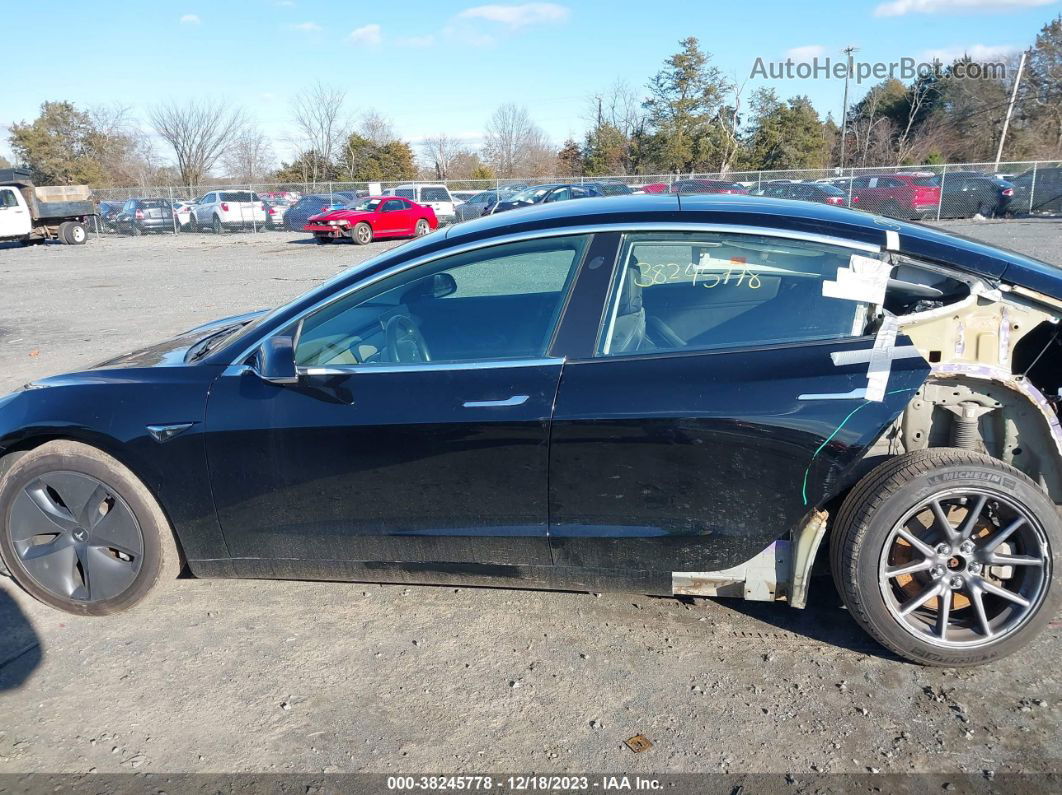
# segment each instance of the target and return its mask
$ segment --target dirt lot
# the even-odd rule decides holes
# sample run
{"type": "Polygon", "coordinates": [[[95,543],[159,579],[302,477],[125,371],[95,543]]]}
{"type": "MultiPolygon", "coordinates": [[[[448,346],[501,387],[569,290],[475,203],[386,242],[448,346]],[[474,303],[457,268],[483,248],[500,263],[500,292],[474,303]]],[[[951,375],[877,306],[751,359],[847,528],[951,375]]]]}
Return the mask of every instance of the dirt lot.
{"type": "MultiPolygon", "coordinates": [[[[182,580],[141,610],[107,619],[79,619],[38,606],[7,580],[0,580],[0,771],[131,772],[475,772],[586,771],[863,773],[924,771],[981,774],[1062,770],[1062,624],[1059,620],[1026,653],[990,667],[958,672],[921,668],[893,659],[856,629],[825,579],[814,581],[808,610],[721,600],[682,601],[638,596],[341,584],[182,580]],[[621,742],[639,732],[654,741],[650,750],[634,755],[621,742]]],[[[39,376],[78,367],[222,315],[275,304],[385,246],[317,246],[272,234],[93,240],[85,247],[0,248],[0,393],[39,376]]],[[[947,223],[953,229],[1062,264],[1062,223],[1035,221],[947,223]]]]}

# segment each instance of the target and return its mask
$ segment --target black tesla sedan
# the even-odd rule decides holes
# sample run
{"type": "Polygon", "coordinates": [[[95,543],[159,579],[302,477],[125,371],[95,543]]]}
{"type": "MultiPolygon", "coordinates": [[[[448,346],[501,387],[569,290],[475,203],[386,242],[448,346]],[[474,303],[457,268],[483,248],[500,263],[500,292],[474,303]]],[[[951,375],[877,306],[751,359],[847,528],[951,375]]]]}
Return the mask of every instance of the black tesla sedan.
{"type": "Polygon", "coordinates": [[[1062,280],[1053,266],[935,230],[833,207],[752,197],[669,195],[615,197],[545,205],[452,226],[383,253],[276,310],[226,319],[80,372],[38,380],[0,400],[0,558],[17,583],[41,601],[73,613],[95,616],[131,607],[184,566],[193,576],[321,579],[638,591],[659,595],[728,596],[805,606],[813,563],[829,568],[852,617],[892,651],[924,664],[968,665],[995,659],[1030,641],[1058,611],[1062,432],[1051,395],[1062,385],[1059,346],[1053,344],[1062,301],[1062,280]]]}

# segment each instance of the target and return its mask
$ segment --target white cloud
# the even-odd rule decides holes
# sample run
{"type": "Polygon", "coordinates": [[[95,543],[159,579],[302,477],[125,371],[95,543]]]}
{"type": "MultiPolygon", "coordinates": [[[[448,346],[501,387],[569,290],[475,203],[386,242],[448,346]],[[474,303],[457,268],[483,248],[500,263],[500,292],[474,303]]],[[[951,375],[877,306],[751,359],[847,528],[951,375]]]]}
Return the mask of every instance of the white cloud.
{"type": "Polygon", "coordinates": [[[919,13],[930,14],[943,12],[984,11],[1005,11],[1053,4],[1057,0],[891,0],[877,6],[874,11],[876,17],[902,16],[911,13],[919,13]]]}
{"type": "Polygon", "coordinates": [[[570,15],[570,8],[554,3],[533,2],[513,5],[491,4],[468,8],[458,14],[458,18],[473,19],[481,19],[499,23],[512,28],[518,28],[541,23],[556,23],[566,21],[570,15]]]}
{"type": "Polygon", "coordinates": [[[821,57],[825,54],[825,47],[822,45],[805,45],[788,49],[785,54],[787,58],[795,62],[800,63],[811,62],[813,59],[821,57]]]}
{"type": "Polygon", "coordinates": [[[297,31],[310,33],[314,32],[318,32],[322,30],[322,27],[317,23],[310,21],[299,23],[291,26],[292,29],[297,31]]]}
{"type": "Polygon", "coordinates": [[[351,43],[367,45],[368,46],[377,46],[382,42],[381,25],[373,23],[363,26],[354,30],[349,34],[348,39],[351,43]]]}
{"type": "Polygon", "coordinates": [[[424,35],[417,35],[399,38],[394,40],[394,43],[399,46],[414,48],[423,48],[432,46],[435,42],[435,34],[426,34],[424,35]]]}
{"type": "Polygon", "coordinates": [[[186,14],[181,16],[179,22],[183,25],[198,25],[202,22],[199,16],[194,14],[186,14]]]}
{"type": "Polygon", "coordinates": [[[995,62],[1007,59],[1011,55],[1019,51],[1020,47],[1013,45],[992,45],[975,44],[962,47],[956,47],[928,50],[919,55],[919,60],[927,63],[938,59],[943,65],[948,65],[966,56],[976,62],[995,62]]]}

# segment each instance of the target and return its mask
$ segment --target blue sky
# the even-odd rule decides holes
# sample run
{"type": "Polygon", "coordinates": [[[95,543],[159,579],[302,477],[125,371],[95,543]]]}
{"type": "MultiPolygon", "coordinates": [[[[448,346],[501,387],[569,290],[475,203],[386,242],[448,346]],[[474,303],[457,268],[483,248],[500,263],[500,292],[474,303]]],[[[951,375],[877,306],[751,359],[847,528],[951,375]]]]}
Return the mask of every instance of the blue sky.
{"type": "MultiPolygon", "coordinates": [[[[757,56],[767,60],[834,56],[847,44],[861,48],[857,57],[868,62],[955,55],[967,51],[992,57],[1029,46],[1040,27],[1062,11],[1060,0],[891,0],[720,2],[581,0],[521,3],[307,0],[177,0],[93,4],[86,14],[84,3],[10,0],[5,5],[6,50],[4,87],[0,93],[0,126],[34,117],[41,101],[67,99],[81,106],[119,102],[132,106],[141,118],[152,103],[200,95],[242,104],[272,138],[281,157],[291,151],[290,100],[301,87],[318,79],[347,88],[349,115],[372,108],[390,118],[401,135],[414,141],[441,131],[475,145],[488,116],[502,102],[521,103],[555,141],[583,134],[589,96],[621,78],[640,89],[685,36],[696,35],[725,74],[740,82],[748,78],[757,56]]],[[[842,82],[836,79],[747,81],[745,94],[766,83],[783,95],[808,94],[821,113],[841,114],[842,82]]],[[[857,99],[871,82],[853,89],[857,99]]]]}

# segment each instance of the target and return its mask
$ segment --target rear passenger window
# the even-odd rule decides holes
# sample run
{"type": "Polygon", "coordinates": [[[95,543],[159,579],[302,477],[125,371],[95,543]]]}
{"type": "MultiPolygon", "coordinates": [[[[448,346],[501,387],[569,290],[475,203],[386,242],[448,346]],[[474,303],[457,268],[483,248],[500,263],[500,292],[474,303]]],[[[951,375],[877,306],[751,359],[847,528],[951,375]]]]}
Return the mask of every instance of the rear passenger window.
{"type": "Polygon", "coordinates": [[[426,187],[421,190],[421,201],[447,202],[452,200],[448,193],[446,188],[434,187],[426,187]]]}
{"type": "Polygon", "coordinates": [[[712,233],[645,233],[626,237],[598,345],[598,355],[620,355],[661,351],[702,350],[834,339],[863,335],[870,303],[823,295],[823,282],[838,280],[838,269],[850,269],[853,253],[868,259],[859,265],[878,272],[879,255],[821,243],[751,235],[712,233]]]}

